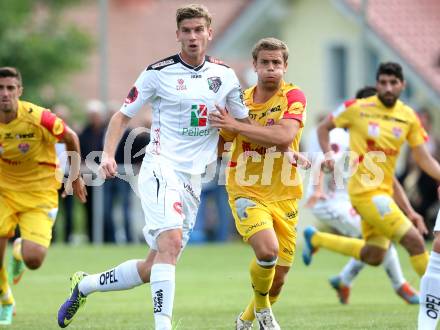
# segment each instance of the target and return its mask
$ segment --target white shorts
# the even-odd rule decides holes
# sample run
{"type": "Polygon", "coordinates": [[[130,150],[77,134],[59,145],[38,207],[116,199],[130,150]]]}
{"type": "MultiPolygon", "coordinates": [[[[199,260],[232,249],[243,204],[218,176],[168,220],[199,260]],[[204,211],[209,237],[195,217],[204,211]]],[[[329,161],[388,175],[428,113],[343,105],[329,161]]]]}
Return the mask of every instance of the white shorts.
{"type": "Polygon", "coordinates": [[[437,215],[435,225],[433,231],[436,232],[440,232],[440,210],[439,210],[437,215]]]}
{"type": "Polygon", "coordinates": [[[139,175],[138,182],[139,195],[144,213],[146,225],[143,229],[144,236],[151,249],[157,250],[157,245],[156,240],[160,233],[173,229],[182,229],[182,251],[188,241],[191,232],[195,224],[196,217],[200,201],[201,183],[201,179],[200,175],[191,175],[187,173],[176,171],[170,167],[160,163],[156,157],[145,156],[139,175]]]}
{"type": "Polygon", "coordinates": [[[317,219],[330,226],[344,236],[355,237],[361,237],[361,218],[354,209],[349,199],[347,198],[332,198],[327,200],[321,200],[316,203],[312,209],[312,213],[317,217],[317,219]]]}

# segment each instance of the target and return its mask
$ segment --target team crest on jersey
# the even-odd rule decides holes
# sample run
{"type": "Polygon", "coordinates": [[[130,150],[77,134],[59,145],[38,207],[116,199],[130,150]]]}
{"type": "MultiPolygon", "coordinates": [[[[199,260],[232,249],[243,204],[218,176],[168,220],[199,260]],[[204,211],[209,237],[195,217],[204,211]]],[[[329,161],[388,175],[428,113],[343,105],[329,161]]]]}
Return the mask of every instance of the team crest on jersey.
{"type": "Polygon", "coordinates": [[[188,89],[187,88],[183,79],[179,78],[177,81],[176,90],[180,91],[184,90],[188,89]]]}
{"type": "Polygon", "coordinates": [[[22,154],[24,154],[28,152],[30,148],[30,145],[27,143],[20,143],[18,146],[19,149],[22,154]]]}
{"type": "Polygon", "coordinates": [[[209,87],[209,89],[213,91],[215,93],[217,93],[222,84],[221,78],[216,76],[214,77],[210,77],[207,79],[209,87]]]}
{"type": "Polygon", "coordinates": [[[191,115],[190,126],[195,127],[206,126],[207,124],[207,109],[206,105],[202,104],[198,105],[192,105],[191,108],[191,115]]]}
{"type": "Polygon", "coordinates": [[[267,120],[266,125],[267,126],[271,126],[275,124],[275,120],[271,118],[267,120]]]}
{"type": "Polygon", "coordinates": [[[392,132],[396,139],[399,139],[401,137],[402,133],[402,128],[398,127],[393,127],[392,130],[392,132]]]}
{"type": "Polygon", "coordinates": [[[137,86],[133,86],[126,98],[125,100],[125,104],[130,104],[132,103],[137,99],[138,95],[138,91],[136,87],[137,86]]]}
{"type": "Polygon", "coordinates": [[[380,127],[378,123],[374,122],[369,122],[368,125],[368,135],[374,137],[378,137],[380,133],[380,127]]]}

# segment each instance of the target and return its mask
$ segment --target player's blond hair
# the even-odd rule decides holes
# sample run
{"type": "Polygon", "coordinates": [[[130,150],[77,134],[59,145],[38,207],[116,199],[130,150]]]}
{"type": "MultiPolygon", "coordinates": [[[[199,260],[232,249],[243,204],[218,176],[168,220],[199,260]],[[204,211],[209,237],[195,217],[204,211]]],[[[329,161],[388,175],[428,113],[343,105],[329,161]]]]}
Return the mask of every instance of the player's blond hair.
{"type": "Polygon", "coordinates": [[[264,38],[259,40],[254,46],[252,52],[252,56],[254,61],[257,61],[258,55],[261,50],[280,50],[282,53],[285,64],[286,63],[288,59],[288,48],[286,44],[282,41],[278,39],[270,37],[268,38],[264,38]]]}
{"type": "Polygon", "coordinates": [[[180,26],[180,23],[185,19],[200,18],[204,18],[206,21],[207,27],[211,26],[212,17],[208,10],[204,5],[196,4],[191,4],[183,6],[177,9],[176,14],[176,18],[177,28],[181,27],[180,26]]]}
{"type": "Polygon", "coordinates": [[[17,68],[13,67],[0,67],[0,78],[5,78],[9,77],[16,78],[19,83],[19,86],[22,86],[22,77],[20,72],[17,68]]]}

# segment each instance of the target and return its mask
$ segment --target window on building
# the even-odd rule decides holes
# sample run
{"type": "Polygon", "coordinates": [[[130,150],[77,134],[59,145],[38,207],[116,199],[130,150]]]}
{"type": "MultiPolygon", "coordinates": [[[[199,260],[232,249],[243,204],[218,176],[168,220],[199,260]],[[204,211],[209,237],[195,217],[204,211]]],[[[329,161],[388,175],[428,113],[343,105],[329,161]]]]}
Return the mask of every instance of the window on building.
{"type": "Polygon", "coordinates": [[[337,103],[343,100],[347,99],[348,87],[348,52],[346,47],[342,45],[336,45],[330,47],[329,57],[330,59],[330,77],[331,85],[330,83],[331,96],[332,100],[337,103]]]}

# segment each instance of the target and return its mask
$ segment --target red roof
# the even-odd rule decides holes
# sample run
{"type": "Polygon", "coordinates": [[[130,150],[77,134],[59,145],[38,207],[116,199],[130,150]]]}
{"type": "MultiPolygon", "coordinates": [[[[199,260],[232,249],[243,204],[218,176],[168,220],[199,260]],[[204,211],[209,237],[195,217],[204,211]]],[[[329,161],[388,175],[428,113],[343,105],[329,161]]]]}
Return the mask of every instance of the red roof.
{"type": "MultiPolygon", "coordinates": [[[[440,94],[440,0],[367,0],[367,20],[369,27],[402,57],[420,76],[440,94]]],[[[361,9],[361,0],[344,0],[352,10],[359,14],[361,9]]]]}

